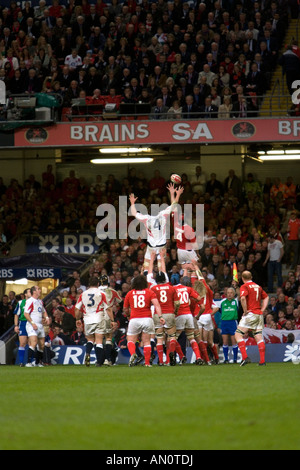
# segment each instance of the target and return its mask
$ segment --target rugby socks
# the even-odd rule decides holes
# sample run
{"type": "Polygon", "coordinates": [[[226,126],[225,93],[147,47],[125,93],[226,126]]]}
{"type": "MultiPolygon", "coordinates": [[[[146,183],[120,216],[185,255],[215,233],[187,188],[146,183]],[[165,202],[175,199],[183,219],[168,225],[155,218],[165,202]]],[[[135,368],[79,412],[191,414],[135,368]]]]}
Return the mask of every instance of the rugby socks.
{"type": "Polygon", "coordinates": [[[176,350],[176,340],[175,338],[171,338],[169,344],[169,352],[175,352],[176,350]]]}
{"type": "Polygon", "coordinates": [[[106,360],[111,361],[112,345],[111,340],[107,340],[106,342],[105,349],[105,359],[108,359],[106,360]]]}
{"type": "Polygon", "coordinates": [[[129,352],[131,356],[136,353],[136,346],[134,342],[132,341],[128,341],[127,345],[129,352]]]}
{"type": "Polygon", "coordinates": [[[156,344],[155,339],[151,339],[151,353],[152,355],[155,354],[155,348],[156,344]]]}
{"type": "Polygon", "coordinates": [[[90,355],[94,345],[94,343],[90,341],[89,340],[86,344],[86,354],[89,355],[90,355]]]}
{"type": "Polygon", "coordinates": [[[135,345],[136,346],[135,351],[138,356],[139,357],[143,357],[143,355],[140,350],[139,346],[139,342],[136,342],[135,345]]]}
{"type": "Polygon", "coordinates": [[[37,365],[41,363],[43,358],[43,351],[42,351],[37,348],[36,355],[36,363],[37,365]]]}
{"type": "Polygon", "coordinates": [[[24,363],[25,352],[25,348],[23,347],[19,347],[18,350],[19,359],[19,363],[22,364],[24,363]]]}
{"type": "Polygon", "coordinates": [[[180,343],[179,345],[178,341],[176,341],[176,349],[175,349],[177,354],[179,355],[180,361],[184,356],[184,355],[181,348],[180,343]]]}
{"type": "Polygon", "coordinates": [[[190,344],[196,356],[196,359],[200,359],[201,357],[200,358],[200,353],[198,345],[195,339],[191,339],[193,340],[190,340],[190,344]]]}
{"type": "Polygon", "coordinates": [[[159,361],[160,364],[163,364],[164,360],[163,362],[163,345],[158,343],[156,347],[159,361]]]}
{"type": "Polygon", "coordinates": [[[199,347],[202,357],[202,358],[207,364],[210,361],[209,358],[207,350],[207,342],[201,341],[200,340],[199,347]]]}
{"type": "Polygon", "coordinates": [[[105,353],[104,351],[103,344],[96,344],[95,346],[95,350],[97,362],[98,364],[102,365],[104,361],[105,357],[105,353]]]}
{"type": "Polygon", "coordinates": [[[151,353],[151,345],[146,345],[145,344],[144,349],[145,365],[150,365],[151,353]]]}
{"type": "Polygon", "coordinates": [[[247,358],[246,345],[244,340],[243,339],[239,341],[238,342],[238,347],[240,350],[242,356],[242,360],[245,360],[247,358]]]}
{"type": "Polygon", "coordinates": [[[214,358],[214,359],[219,360],[219,356],[218,354],[217,347],[214,343],[211,347],[210,345],[210,348],[213,354],[214,358]]]}
{"type": "Polygon", "coordinates": [[[263,340],[261,340],[261,341],[257,343],[258,348],[260,357],[260,363],[264,363],[265,361],[265,344],[263,340]]]}
{"type": "Polygon", "coordinates": [[[234,362],[236,362],[238,357],[238,347],[239,346],[235,345],[232,347],[234,362]]]}
{"type": "Polygon", "coordinates": [[[28,354],[28,361],[26,362],[31,363],[35,358],[35,349],[34,349],[30,346],[29,345],[28,354]]]}
{"type": "Polygon", "coordinates": [[[228,345],[223,345],[223,349],[224,359],[226,361],[228,361],[228,352],[229,350],[228,345]]]}

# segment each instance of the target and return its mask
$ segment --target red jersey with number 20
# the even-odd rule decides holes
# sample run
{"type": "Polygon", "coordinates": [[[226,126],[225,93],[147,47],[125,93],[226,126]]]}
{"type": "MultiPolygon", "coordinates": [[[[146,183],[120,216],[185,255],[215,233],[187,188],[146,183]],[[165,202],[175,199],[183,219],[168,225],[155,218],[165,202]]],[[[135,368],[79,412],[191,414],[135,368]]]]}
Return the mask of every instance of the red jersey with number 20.
{"type": "Polygon", "coordinates": [[[240,287],[240,297],[246,297],[247,303],[247,312],[253,312],[251,313],[262,315],[261,306],[261,300],[269,296],[261,287],[252,281],[248,281],[240,287]]]}
{"type": "Polygon", "coordinates": [[[190,307],[191,299],[196,299],[200,296],[199,295],[192,287],[186,286],[180,284],[175,286],[174,286],[177,292],[178,298],[179,296],[180,306],[177,314],[178,316],[180,315],[191,314],[191,309],[190,307]]]}
{"type": "Polygon", "coordinates": [[[124,302],[124,308],[130,308],[130,319],[137,318],[152,317],[151,307],[152,303],[152,299],[156,299],[157,298],[155,294],[152,290],[147,288],[143,290],[132,290],[127,293],[124,302]]]}
{"type": "Polygon", "coordinates": [[[179,300],[176,290],[174,287],[168,284],[157,284],[159,285],[152,286],[151,291],[152,289],[155,293],[157,298],[160,304],[162,313],[165,314],[170,314],[174,313],[174,302],[179,300]]]}

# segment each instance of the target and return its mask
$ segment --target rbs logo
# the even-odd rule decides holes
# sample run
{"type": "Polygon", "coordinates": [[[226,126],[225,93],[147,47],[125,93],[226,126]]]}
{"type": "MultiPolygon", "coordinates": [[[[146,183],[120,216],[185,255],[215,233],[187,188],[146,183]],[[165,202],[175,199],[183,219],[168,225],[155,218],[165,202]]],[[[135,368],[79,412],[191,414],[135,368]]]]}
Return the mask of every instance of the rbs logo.
{"type": "Polygon", "coordinates": [[[300,104],[300,80],[297,80],[292,83],[292,89],[296,89],[295,90],[292,94],[292,100],[293,104],[297,105],[300,104]]]}

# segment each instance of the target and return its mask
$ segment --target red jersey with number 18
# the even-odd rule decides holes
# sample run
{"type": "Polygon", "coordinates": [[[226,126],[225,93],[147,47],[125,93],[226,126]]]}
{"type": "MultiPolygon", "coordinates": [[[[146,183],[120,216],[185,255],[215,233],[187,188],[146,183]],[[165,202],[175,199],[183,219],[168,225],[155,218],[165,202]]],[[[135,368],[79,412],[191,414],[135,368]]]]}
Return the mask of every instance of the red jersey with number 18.
{"type": "Polygon", "coordinates": [[[261,287],[252,281],[248,281],[240,287],[240,297],[246,297],[247,303],[247,311],[256,314],[262,315],[261,306],[261,300],[269,296],[261,287]]]}
{"type": "Polygon", "coordinates": [[[152,290],[147,288],[143,290],[132,290],[127,293],[124,302],[124,308],[130,308],[130,319],[134,318],[138,318],[151,317],[152,319],[152,314],[151,310],[152,300],[157,298],[155,294],[152,290]]]}

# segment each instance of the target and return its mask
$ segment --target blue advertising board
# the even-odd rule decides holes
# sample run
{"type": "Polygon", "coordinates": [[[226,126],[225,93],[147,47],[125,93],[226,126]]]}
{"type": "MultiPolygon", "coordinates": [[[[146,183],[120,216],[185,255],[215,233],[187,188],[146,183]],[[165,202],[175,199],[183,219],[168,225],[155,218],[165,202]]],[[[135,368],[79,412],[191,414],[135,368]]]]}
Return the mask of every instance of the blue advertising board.
{"type": "MultiPolygon", "coordinates": [[[[266,344],[266,363],[277,362],[293,362],[298,356],[300,361],[300,346],[297,342],[292,344],[266,344]]],[[[72,346],[53,346],[52,349],[56,355],[52,360],[52,365],[83,365],[85,356],[85,347],[76,345],[72,346]]],[[[124,365],[128,364],[130,355],[128,349],[120,349],[116,361],[116,365],[124,365]]],[[[258,348],[255,346],[247,346],[247,352],[252,362],[257,363],[259,362],[259,357],[258,348]]],[[[188,346],[186,353],[187,363],[195,363],[195,356],[192,349],[188,346]]],[[[96,355],[92,352],[91,355],[91,365],[95,364],[96,360],[96,355]]],[[[230,347],[229,356],[229,362],[233,362],[233,355],[230,347]]],[[[224,359],[221,347],[220,352],[220,362],[222,363],[224,359]]],[[[242,361],[239,353],[238,362],[242,361]]],[[[18,357],[15,363],[18,364],[18,357]]],[[[157,361],[157,357],[154,362],[154,365],[157,361]]]]}
{"type": "Polygon", "coordinates": [[[61,277],[61,269],[57,268],[43,267],[28,267],[20,268],[0,267],[0,279],[5,280],[16,280],[25,278],[28,279],[49,279],[47,278],[60,279],[61,277]]]}

